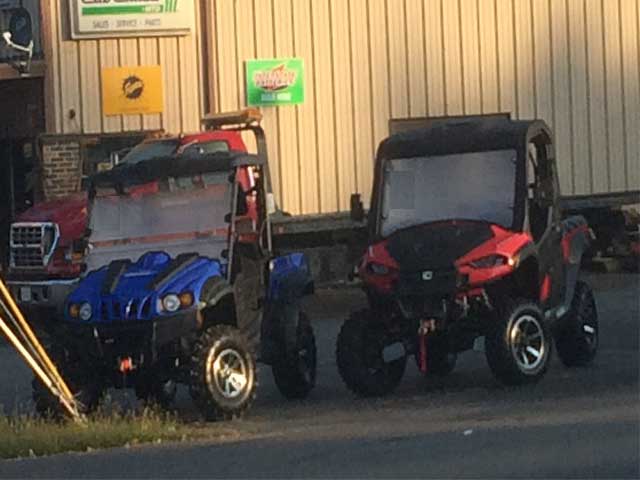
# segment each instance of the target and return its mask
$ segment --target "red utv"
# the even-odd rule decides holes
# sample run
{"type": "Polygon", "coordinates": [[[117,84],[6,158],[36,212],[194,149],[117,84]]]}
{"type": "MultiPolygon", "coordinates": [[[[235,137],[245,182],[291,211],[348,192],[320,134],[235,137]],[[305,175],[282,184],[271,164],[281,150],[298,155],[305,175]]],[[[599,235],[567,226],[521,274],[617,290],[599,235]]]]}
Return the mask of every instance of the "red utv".
{"type": "Polygon", "coordinates": [[[513,121],[507,118],[463,118],[435,121],[429,128],[392,135],[379,145],[369,219],[369,246],[357,268],[371,307],[352,314],[343,325],[337,340],[337,366],[349,389],[365,397],[386,394],[400,383],[409,356],[414,356],[422,374],[447,375],[454,367],[457,353],[472,349],[477,340],[483,338],[487,361],[494,375],[505,384],[521,384],[539,380],[547,369],[554,341],[561,360],[568,366],[588,364],[595,356],[598,343],[598,325],[596,307],[590,287],[577,279],[582,255],[589,242],[589,229],[583,217],[562,218],[558,205],[559,189],[551,131],[542,121],[513,121]]]}

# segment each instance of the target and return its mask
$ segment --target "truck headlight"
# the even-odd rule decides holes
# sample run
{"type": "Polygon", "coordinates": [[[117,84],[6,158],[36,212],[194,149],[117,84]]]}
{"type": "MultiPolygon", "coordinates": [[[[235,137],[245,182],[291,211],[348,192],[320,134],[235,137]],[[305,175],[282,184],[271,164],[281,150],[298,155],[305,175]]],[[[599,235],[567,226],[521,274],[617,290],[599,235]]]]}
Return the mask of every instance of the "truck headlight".
{"type": "Polygon", "coordinates": [[[177,295],[173,294],[167,294],[162,300],[162,306],[165,311],[173,313],[180,309],[181,305],[180,299],[177,295]]]}
{"type": "Polygon", "coordinates": [[[90,304],[86,302],[81,304],[79,309],[79,313],[78,315],[81,320],[86,321],[90,320],[92,316],[92,308],[90,304]]]}

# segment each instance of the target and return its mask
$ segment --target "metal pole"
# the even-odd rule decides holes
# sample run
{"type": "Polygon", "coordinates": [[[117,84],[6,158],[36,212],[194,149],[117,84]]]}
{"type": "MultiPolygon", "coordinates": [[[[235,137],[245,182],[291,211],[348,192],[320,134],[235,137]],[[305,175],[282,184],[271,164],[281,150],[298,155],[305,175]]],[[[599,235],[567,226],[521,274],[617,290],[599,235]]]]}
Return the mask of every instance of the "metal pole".
{"type": "Polygon", "coordinates": [[[38,340],[15,303],[10,293],[0,278],[0,301],[4,301],[9,307],[10,313],[16,318],[19,325],[26,335],[29,341],[33,346],[43,361],[45,368],[50,371],[52,376],[56,382],[60,384],[64,394],[73,399],[73,395],[60,375],[57,369],[38,340]]]}

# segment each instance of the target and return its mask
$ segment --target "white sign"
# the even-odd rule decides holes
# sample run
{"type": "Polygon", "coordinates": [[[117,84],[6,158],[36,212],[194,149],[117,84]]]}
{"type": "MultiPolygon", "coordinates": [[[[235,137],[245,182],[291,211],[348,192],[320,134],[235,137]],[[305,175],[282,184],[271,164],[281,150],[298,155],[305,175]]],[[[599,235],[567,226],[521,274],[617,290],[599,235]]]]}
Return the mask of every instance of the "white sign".
{"type": "Polygon", "coordinates": [[[169,34],[187,34],[193,29],[195,16],[194,7],[194,0],[69,0],[71,16],[73,38],[95,38],[133,36],[143,36],[169,34]]]}

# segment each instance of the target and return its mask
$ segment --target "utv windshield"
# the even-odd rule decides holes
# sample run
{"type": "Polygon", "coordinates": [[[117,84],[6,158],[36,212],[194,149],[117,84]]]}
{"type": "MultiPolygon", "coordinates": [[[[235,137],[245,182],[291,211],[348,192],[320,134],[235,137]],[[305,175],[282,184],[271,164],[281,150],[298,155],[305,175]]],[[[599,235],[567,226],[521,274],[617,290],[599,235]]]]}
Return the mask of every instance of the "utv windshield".
{"type": "Polygon", "coordinates": [[[513,223],[516,176],[516,152],[512,150],[501,150],[416,158],[393,159],[386,162],[384,169],[382,211],[380,234],[385,237],[400,229],[431,222],[452,219],[462,219],[488,221],[511,229],[513,223]]]}
{"type": "Polygon", "coordinates": [[[230,172],[217,172],[194,177],[173,178],[160,182],[131,188],[126,194],[118,195],[111,191],[98,193],[92,205],[90,221],[91,234],[90,239],[91,249],[87,261],[90,270],[97,269],[117,259],[128,259],[135,261],[143,254],[150,251],[165,251],[173,257],[181,253],[197,252],[218,259],[227,242],[228,225],[224,218],[231,208],[231,185],[228,180],[230,172]]]}

